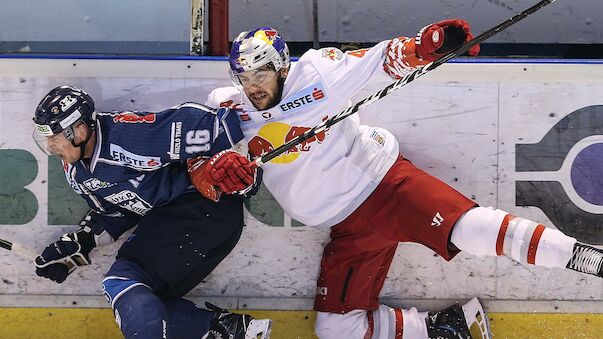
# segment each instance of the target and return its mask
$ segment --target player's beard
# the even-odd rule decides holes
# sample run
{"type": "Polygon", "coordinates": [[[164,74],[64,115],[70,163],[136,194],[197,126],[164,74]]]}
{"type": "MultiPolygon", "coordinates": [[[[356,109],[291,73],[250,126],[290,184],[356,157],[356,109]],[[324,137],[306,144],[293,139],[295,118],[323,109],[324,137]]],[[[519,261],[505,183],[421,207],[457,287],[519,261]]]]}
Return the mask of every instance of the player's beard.
{"type": "Polygon", "coordinates": [[[263,107],[258,107],[255,103],[251,102],[257,110],[267,110],[274,107],[280,102],[282,98],[282,94],[285,80],[286,79],[281,76],[279,76],[277,80],[277,86],[276,90],[270,98],[266,105],[263,107]]]}

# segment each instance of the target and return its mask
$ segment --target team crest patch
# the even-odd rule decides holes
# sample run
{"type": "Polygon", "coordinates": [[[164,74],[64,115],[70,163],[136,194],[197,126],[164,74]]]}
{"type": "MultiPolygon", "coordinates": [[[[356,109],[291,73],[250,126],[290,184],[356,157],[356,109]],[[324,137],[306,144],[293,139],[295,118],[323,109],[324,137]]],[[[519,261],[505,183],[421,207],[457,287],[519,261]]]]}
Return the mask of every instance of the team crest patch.
{"type": "Polygon", "coordinates": [[[331,60],[336,61],[343,59],[343,52],[340,50],[336,48],[323,48],[322,51],[322,57],[327,58],[331,60]]]}

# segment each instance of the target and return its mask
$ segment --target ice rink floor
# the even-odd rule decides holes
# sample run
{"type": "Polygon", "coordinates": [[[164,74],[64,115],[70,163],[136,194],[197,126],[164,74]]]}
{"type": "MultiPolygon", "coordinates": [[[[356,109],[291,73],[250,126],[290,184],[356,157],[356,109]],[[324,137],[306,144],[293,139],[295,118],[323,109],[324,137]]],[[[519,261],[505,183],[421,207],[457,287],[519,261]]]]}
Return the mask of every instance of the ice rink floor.
{"type": "MultiPolygon", "coordinates": [[[[1,308],[0,313],[0,322],[3,328],[0,338],[15,339],[68,339],[123,338],[114,320],[110,309],[56,308],[1,308]]],[[[489,313],[494,338],[540,339],[575,338],[602,338],[603,328],[603,314],[561,314],[539,313],[489,313]]],[[[316,337],[313,333],[313,325],[315,318],[315,313],[311,311],[252,311],[244,310],[257,318],[273,318],[273,330],[271,338],[276,339],[311,339],[316,337]]]]}

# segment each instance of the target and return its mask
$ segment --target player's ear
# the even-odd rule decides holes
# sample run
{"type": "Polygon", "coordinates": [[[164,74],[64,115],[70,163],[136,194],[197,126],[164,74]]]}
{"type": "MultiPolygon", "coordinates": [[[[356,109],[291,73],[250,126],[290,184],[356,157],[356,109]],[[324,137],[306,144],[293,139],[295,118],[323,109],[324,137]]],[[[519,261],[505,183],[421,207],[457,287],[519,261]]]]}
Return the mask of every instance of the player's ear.
{"type": "Polygon", "coordinates": [[[289,67],[285,67],[287,68],[282,68],[280,71],[280,76],[282,79],[286,79],[287,75],[288,75],[289,67]]]}
{"type": "Polygon", "coordinates": [[[89,130],[88,126],[83,121],[79,121],[74,127],[75,138],[76,142],[86,140],[87,136],[88,136],[89,130]]]}

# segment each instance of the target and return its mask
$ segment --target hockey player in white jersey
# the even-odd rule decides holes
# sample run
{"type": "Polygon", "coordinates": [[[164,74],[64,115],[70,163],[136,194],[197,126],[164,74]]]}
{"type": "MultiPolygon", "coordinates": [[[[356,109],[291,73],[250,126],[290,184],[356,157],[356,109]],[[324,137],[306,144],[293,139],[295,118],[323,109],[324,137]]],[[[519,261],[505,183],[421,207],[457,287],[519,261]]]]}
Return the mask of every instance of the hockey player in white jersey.
{"type": "MultiPolygon", "coordinates": [[[[429,247],[448,261],[462,250],[478,256],[507,256],[522,263],[550,267],[566,267],[580,272],[602,276],[603,255],[601,250],[578,242],[559,231],[491,207],[482,207],[432,176],[418,169],[400,154],[397,140],[387,130],[359,124],[358,115],[353,115],[265,164],[263,180],[266,186],[287,213],[308,226],[331,229],[331,240],[324,248],[314,307],[318,312],[315,330],[319,338],[469,338],[470,324],[475,324],[484,338],[488,337],[487,320],[478,301],[474,299],[463,307],[456,305],[436,313],[418,312],[415,308],[401,309],[379,304],[378,296],[399,242],[417,242],[429,247]]],[[[415,38],[399,37],[380,43],[373,47],[344,53],[334,47],[307,51],[296,64],[290,65],[287,45],[275,29],[264,27],[241,33],[233,43],[229,61],[234,87],[218,88],[209,94],[207,105],[237,108],[242,129],[252,155],[260,156],[283,144],[345,108],[351,97],[373,78],[385,75],[397,79],[473,39],[469,25],[465,20],[452,19],[425,26],[415,38]]],[[[468,51],[475,56],[480,49],[476,46],[468,51]]]]}

